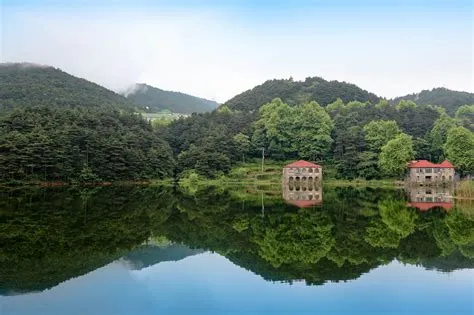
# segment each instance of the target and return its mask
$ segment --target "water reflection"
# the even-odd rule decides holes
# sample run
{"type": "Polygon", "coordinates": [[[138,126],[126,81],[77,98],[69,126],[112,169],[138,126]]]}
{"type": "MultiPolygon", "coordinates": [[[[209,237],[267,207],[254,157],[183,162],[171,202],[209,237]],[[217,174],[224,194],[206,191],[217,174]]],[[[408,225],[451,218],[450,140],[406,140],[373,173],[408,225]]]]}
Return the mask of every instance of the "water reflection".
{"type": "Polygon", "coordinates": [[[316,182],[311,181],[303,182],[294,182],[290,181],[289,183],[284,183],[282,186],[283,195],[283,199],[288,203],[296,206],[300,208],[306,208],[311,207],[322,204],[322,188],[320,184],[316,182]]]}
{"type": "MultiPolygon", "coordinates": [[[[269,193],[264,196],[260,191],[214,188],[209,188],[190,194],[167,188],[105,187],[91,190],[50,189],[2,191],[0,198],[0,293],[4,295],[43,290],[56,286],[65,280],[85,274],[118,260],[122,261],[131,269],[142,269],[169,261],[174,261],[206,251],[212,251],[224,256],[234,264],[252,272],[269,281],[293,282],[301,280],[310,285],[356,279],[381,265],[397,260],[407,264],[424,266],[428,269],[447,271],[474,267],[474,222],[473,217],[453,209],[449,212],[421,212],[406,206],[406,197],[402,190],[380,189],[324,188],[324,202],[317,211],[286,204],[279,194],[269,193]]],[[[323,192],[318,188],[310,191],[322,197],[323,192]]]]}
{"type": "Polygon", "coordinates": [[[416,208],[422,211],[427,211],[434,208],[442,208],[447,211],[454,207],[453,194],[453,189],[446,187],[436,187],[421,186],[417,187],[408,187],[408,193],[409,201],[408,206],[416,208]]]}

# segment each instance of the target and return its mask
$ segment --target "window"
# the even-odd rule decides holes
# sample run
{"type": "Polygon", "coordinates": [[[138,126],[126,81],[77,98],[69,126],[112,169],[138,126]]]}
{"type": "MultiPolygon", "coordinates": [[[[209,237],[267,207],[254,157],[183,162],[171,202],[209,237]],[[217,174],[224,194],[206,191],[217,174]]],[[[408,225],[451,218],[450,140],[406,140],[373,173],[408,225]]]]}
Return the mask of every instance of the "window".
{"type": "Polygon", "coordinates": [[[315,168],[315,173],[319,173],[319,168],[315,168]]]}
{"type": "Polygon", "coordinates": [[[425,171],[425,173],[432,173],[433,169],[431,168],[426,168],[425,171]]]}
{"type": "Polygon", "coordinates": [[[309,168],[308,171],[309,173],[313,173],[313,168],[309,168]]]}

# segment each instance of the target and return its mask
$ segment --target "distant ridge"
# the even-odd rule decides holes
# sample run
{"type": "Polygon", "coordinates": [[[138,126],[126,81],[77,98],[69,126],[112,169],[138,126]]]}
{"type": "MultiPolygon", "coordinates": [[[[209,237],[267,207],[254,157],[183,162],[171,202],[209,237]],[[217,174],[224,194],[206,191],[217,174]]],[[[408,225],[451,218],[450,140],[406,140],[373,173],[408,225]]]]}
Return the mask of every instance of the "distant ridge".
{"type": "Polygon", "coordinates": [[[248,111],[256,110],[263,105],[278,97],[290,105],[295,105],[301,103],[312,101],[317,101],[320,105],[325,106],[335,101],[339,98],[345,102],[356,101],[377,103],[380,98],[376,95],[360,88],[354,84],[336,81],[327,81],[319,77],[309,77],[302,81],[294,81],[292,78],[288,79],[277,79],[269,80],[232,98],[225,103],[230,109],[248,111]]]}
{"type": "Polygon", "coordinates": [[[217,102],[197,97],[183,93],[163,90],[143,83],[140,83],[133,86],[123,93],[128,99],[146,108],[146,112],[158,112],[166,110],[176,113],[189,114],[195,112],[199,113],[213,110],[219,105],[217,102]]]}
{"type": "Polygon", "coordinates": [[[39,65],[31,63],[0,63],[0,111],[7,111],[20,106],[24,106],[51,105],[61,107],[108,107],[126,110],[136,110],[137,105],[120,95],[99,85],[81,78],[76,77],[54,67],[45,65],[39,65]]]}
{"type": "Polygon", "coordinates": [[[434,88],[430,90],[424,90],[418,93],[411,94],[395,98],[390,101],[394,104],[398,103],[401,100],[411,100],[420,105],[437,105],[443,107],[446,111],[446,112],[452,116],[460,106],[465,105],[470,105],[474,104],[474,93],[472,93],[461,91],[456,91],[445,88],[434,88]]]}

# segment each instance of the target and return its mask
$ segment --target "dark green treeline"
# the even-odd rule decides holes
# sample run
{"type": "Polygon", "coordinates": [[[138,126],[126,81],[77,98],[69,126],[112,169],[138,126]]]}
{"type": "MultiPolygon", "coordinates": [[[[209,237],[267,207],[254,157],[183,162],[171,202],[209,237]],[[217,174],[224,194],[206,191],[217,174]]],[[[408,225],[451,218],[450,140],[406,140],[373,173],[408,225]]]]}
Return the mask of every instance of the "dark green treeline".
{"type": "Polygon", "coordinates": [[[149,178],[159,179],[173,176],[174,162],[171,149],[162,136],[140,117],[135,114],[108,109],[79,107],[74,108],[42,107],[19,108],[0,118],[0,181],[6,182],[23,181],[88,181],[100,181],[135,180],[149,178]]]}

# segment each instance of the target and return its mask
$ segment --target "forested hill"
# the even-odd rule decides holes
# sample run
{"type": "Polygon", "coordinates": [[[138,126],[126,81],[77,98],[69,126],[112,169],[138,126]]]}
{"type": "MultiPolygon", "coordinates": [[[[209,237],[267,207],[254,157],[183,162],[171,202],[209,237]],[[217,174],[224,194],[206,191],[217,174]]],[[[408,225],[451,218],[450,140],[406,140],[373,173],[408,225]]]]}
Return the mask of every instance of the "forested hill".
{"type": "Polygon", "coordinates": [[[264,83],[242,93],[234,97],[225,103],[231,110],[237,110],[252,111],[267,103],[271,102],[275,98],[280,98],[284,102],[292,106],[298,104],[314,101],[323,106],[331,103],[335,101],[339,98],[346,103],[352,101],[364,102],[369,101],[374,104],[379,101],[379,97],[376,95],[360,88],[356,85],[344,82],[334,81],[327,81],[318,77],[310,77],[302,81],[294,81],[292,78],[288,79],[279,79],[269,80],[264,83]]]}
{"type": "Polygon", "coordinates": [[[457,91],[451,90],[444,88],[435,88],[431,90],[424,90],[419,93],[415,94],[411,94],[393,99],[391,102],[394,104],[398,104],[402,100],[410,100],[415,102],[421,105],[437,105],[445,108],[447,113],[451,115],[455,115],[454,114],[460,106],[474,104],[474,93],[470,93],[462,91],[457,91]]]}
{"type": "Polygon", "coordinates": [[[168,110],[177,113],[190,114],[194,112],[199,113],[214,110],[218,105],[218,103],[213,101],[193,96],[179,92],[167,91],[145,84],[136,84],[130,91],[125,93],[128,99],[144,107],[148,107],[147,112],[159,112],[163,110],[168,110]]]}
{"type": "Polygon", "coordinates": [[[42,66],[26,63],[2,63],[0,67],[0,111],[8,111],[15,107],[27,107],[43,105],[63,107],[112,107],[116,109],[136,110],[137,105],[120,95],[99,85],[83,79],[75,77],[57,68],[46,66],[42,66]]]}

